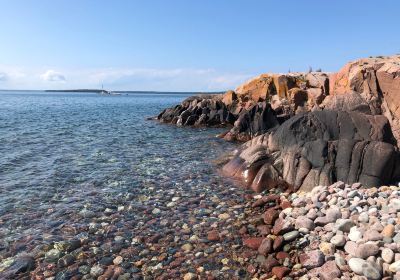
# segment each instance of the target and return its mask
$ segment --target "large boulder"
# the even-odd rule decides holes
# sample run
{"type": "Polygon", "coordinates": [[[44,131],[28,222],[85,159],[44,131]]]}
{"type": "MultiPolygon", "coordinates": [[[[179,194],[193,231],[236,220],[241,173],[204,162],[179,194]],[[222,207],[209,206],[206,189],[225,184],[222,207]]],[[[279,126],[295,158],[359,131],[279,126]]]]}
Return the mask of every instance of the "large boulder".
{"type": "Polygon", "coordinates": [[[231,126],[235,122],[237,117],[232,114],[229,107],[222,101],[223,95],[199,95],[187,98],[182,103],[171,108],[167,108],[158,115],[157,118],[160,122],[171,123],[180,126],[222,126],[230,124],[231,126]]]}
{"type": "Polygon", "coordinates": [[[312,72],[310,73],[298,73],[276,74],[269,73],[263,74],[251,79],[237,87],[235,91],[242,98],[246,97],[256,102],[263,101],[270,101],[273,96],[278,96],[279,99],[288,99],[290,96],[290,89],[297,88],[304,90],[311,88],[321,90],[321,94],[328,95],[329,93],[329,79],[328,74],[320,72],[312,72]]]}
{"type": "Polygon", "coordinates": [[[272,109],[270,104],[266,102],[260,102],[251,107],[249,110],[243,110],[239,115],[237,119],[234,124],[233,128],[223,137],[228,141],[236,140],[245,142],[258,135],[262,134],[266,132],[272,128],[278,126],[279,123],[274,110],[272,109]]]}
{"type": "Polygon", "coordinates": [[[272,76],[268,74],[263,74],[250,80],[239,86],[235,91],[242,99],[245,97],[250,99],[256,102],[263,101],[267,100],[270,96],[277,94],[277,91],[275,86],[274,81],[272,76]]]}
{"type": "Polygon", "coordinates": [[[222,100],[223,103],[228,106],[233,104],[237,99],[237,96],[235,92],[231,90],[228,91],[223,95],[222,100]]]}
{"type": "Polygon", "coordinates": [[[329,76],[327,73],[319,72],[310,72],[305,75],[305,78],[307,85],[308,88],[314,88],[321,89],[322,93],[326,95],[329,95],[329,76]]]}
{"type": "Polygon", "coordinates": [[[393,133],[396,139],[400,139],[400,62],[400,55],[385,57],[381,56],[362,59],[348,63],[337,73],[330,75],[330,83],[331,93],[334,95],[348,94],[352,92],[358,92],[369,105],[373,114],[382,114],[386,116],[392,126],[393,133]]]}
{"type": "Polygon", "coordinates": [[[375,186],[390,182],[398,178],[398,168],[396,164],[398,160],[398,154],[388,120],[384,116],[376,115],[369,115],[359,112],[324,110],[299,114],[290,119],[277,128],[264,134],[254,138],[243,145],[231,160],[223,168],[224,173],[241,181],[247,187],[259,192],[267,188],[272,188],[278,186],[285,186],[295,191],[299,189],[308,191],[317,185],[328,185],[339,180],[348,183],[360,182],[366,186],[375,186]]]}

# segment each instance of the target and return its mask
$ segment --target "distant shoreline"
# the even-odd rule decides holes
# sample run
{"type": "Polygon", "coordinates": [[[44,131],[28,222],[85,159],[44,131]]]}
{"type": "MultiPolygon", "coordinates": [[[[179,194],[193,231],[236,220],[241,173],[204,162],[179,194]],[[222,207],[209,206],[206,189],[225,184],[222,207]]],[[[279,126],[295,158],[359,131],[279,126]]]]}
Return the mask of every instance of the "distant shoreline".
{"type": "MultiPolygon", "coordinates": [[[[138,91],[126,90],[128,91],[116,90],[118,91],[113,91],[111,92],[118,93],[137,93],[156,94],[201,94],[205,93],[210,94],[221,94],[225,93],[224,91],[216,92],[190,92],[170,91],[138,91]]],[[[45,90],[45,92],[75,92],[100,93],[104,91],[100,89],[99,89],[74,89],[70,90],[45,90]]]]}
{"type": "MultiPolygon", "coordinates": [[[[144,91],[134,90],[136,91],[128,90],[126,91],[120,90],[116,91],[111,91],[114,93],[128,93],[126,94],[134,93],[155,94],[190,94],[194,95],[199,94],[222,94],[226,92],[224,91],[213,92],[199,91],[188,92],[176,91],[144,91]]],[[[77,89],[55,90],[20,90],[18,89],[14,90],[4,89],[0,89],[0,91],[7,92],[21,92],[25,91],[34,92],[56,92],[63,93],[61,92],[74,93],[100,93],[104,91],[100,89],[77,89]]]]}

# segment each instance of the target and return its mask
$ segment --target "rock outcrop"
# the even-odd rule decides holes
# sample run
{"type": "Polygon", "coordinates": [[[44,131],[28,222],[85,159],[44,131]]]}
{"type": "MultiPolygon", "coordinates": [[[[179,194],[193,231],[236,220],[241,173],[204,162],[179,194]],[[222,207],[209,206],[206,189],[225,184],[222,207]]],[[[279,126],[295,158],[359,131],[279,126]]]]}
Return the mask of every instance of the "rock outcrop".
{"type": "Polygon", "coordinates": [[[357,112],[324,110],[296,115],[274,130],[254,138],[242,146],[231,161],[224,166],[223,170],[225,174],[244,182],[245,186],[259,192],[267,188],[273,188],[279,186],[285,186],[294,191],[299,190],[310,191],[315,185],[328,185],[339,180],[348,183],[360,182],[367,186],[375,186],[390,182],[400,177],[397,163],[399,159],[397,151],[394,145],[395,141],[391,132],[388,120],[383,116],[375,116],[357,112]]]}
{"type": "Polygon", "coordinates": [[[227,140],[231,140],[248,141],[253,137],[262,134],[266,132],[270,129],[279,125],[278,118],[277,118],[274,110],[272,109],[270,104],[265,102],[259,102],[254,105],[248,110],[243,110],[239,113],[232,129],[223,136],[227,140]]]}
{"type": "Polygon", "coordinates": [[[177,106],[166,109],[158,115],[157,119],[162,122],[175,124],[181,126],[234,126],[222,136],[229,141],[238,140],[244,142],[263,133],[288,119],[296,113],[310,110],[321,105],[324,99],[329,93],[329,82],[327,74],[318,72],[312,73],[270,74],[264,74],[252,79],[238,87],[235,91],[228,91],[223,95],[202,95],[190,97],[177,106]]]}
{"type": "Polygon", "coordinates": [[[162,122],[175,124],[179,126],[193,126],[191,125],[200,126],[204,125],[211,126],[216,126],[229,124],[233,124],[236,118],[230,111],[229,107],[223,102],[221,95],[202,95],[198,96],[193,96],[186,99],[180,104],[174,107],[166,109],[156,118],[162,122]]]}
{"type": "Polygon", "coordinates": [[[276,95],[281,99],[288,99],[290,95],[289,91],[294,88],[304,89],[302,90],[311,89],[316,89],[320,90],[322,94],[329,94],[329,81],[327,73],[317,72],[312,72],[310,73],[299,73],[277,74],[263,74],[248,81],[238,87],[235,92],[236,92],[238,96],[247,96],[256,102],[263,100],[269,100],[272,96],[276,95]]]}
{"type": "Polygon", "coordinates": [[[180,104],[174,107],[166,109],[158,115],[157,119],[161,122],[175,124],[179,126],[230,126],[233,128],[222,135],[227,140],[237,140],[245,142],[256,136],[266,132],[279,124],[278,117],[275,110],[272,109],[270,104],[266,102],[246,102],[236,96],[235,92],[231,91],[223,95],[210,95],[194,96],[185,100],[180,104]]]}
{"type": "Polygon", "coordinates": [[[359,93],[366,102],[370,105],[373,114],[382,114],[387,117],[392,127],[396,139],[400,139],[400,60],[400,55],[386,57],[378,57],[362,59],[347,64],[337,73],[330,76],[330,85],[333,95],[347,94],[353,92],[359,93]]]}
{"type": "Polygon", "coordinates": [[[162,112],[158,117],[159,121],[181,125],[229,126],[230,130],[220,136],[227,140],[249,141],[242,146],[234,157],[224,168],[225,174],[236,178],[255,191],[259,191],[279,185],[295,189],[309,190],[316,185],[327,185],[339,180],[348,183],[361,182],[366,186],[375,186],[400,179],[397,164],[399,159],[397,146],[400,140],[400,56],[361,59],[347,64],[338,72],[333,74],[320,72],[277,74],[263,74],[248,81],[237,87],[235,91],[228,91],[225,95],[192,97],[178,105],[162,112]]]}

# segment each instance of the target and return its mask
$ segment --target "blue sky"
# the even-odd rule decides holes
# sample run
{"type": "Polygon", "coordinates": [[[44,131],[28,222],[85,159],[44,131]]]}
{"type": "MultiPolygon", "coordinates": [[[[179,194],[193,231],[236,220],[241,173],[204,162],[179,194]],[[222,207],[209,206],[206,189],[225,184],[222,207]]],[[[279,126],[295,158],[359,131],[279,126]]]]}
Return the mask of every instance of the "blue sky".
{"type": "Polygon", "coordinates": [[[167,0],[126,1],[78,0],[0,0],[0,88],[7,89],[90,88],[104,86],[111,89],[134,90],[207,91],[233,88],[250,77],[265,72],[305,71],[310,66],[327,71],[336,71],[347,61],[374,55],[388,55],[400,53],[399,19],[400,1],[394,0],[333,1],[311,0],[270,1],[266,0],[167,0]]]}

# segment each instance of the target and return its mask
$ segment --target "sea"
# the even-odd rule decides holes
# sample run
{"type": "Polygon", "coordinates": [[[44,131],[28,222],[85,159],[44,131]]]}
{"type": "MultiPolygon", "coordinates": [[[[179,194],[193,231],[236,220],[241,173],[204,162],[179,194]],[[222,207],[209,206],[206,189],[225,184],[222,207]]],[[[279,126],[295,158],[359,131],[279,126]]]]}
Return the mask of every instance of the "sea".
{"type": "Polygon", "coordinates": [[[73,93],[30,91],[9,92],[4,90],[0,95],[0,256],[4,259],[32,249],[35,245],[63,240],[66,236],[59,236],[64,228],[77,227],[77,214],[87,209],[102,211],[110,205],[109,200],[118,197],[124,197],[124,202],[138,200],[137,191],[147,187],[165,189],[186,188],[189,193],[193,187],[208,186],[210,182],[220,180],[215,167],[215,160],[236,146],[215,137],[223,128],[206,128],[178,127],[147,119],[158,115],[164,108],[176,105],[191,94],[177,93],[146,93],[124,94],[117,96],[104,96],[92,93],[73,93]],[[103,208],[96,208],[100,203],[103,208]]]}

